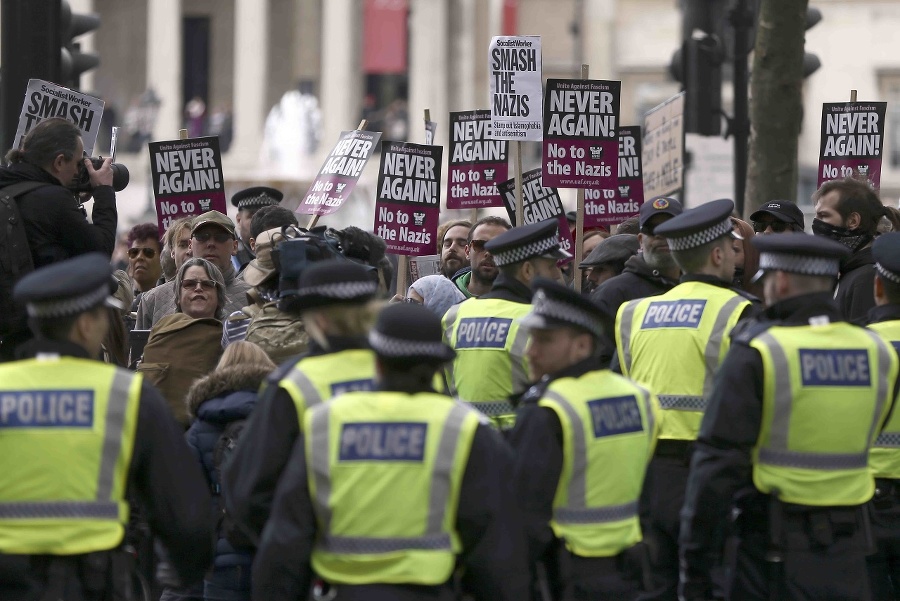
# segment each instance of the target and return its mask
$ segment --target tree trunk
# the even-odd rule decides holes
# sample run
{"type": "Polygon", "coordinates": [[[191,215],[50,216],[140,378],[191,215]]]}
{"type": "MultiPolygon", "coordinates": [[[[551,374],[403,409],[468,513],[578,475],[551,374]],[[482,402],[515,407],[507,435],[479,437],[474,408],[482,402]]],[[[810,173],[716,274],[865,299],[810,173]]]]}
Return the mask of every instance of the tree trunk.
{"type": "Polygon", "coordinates": [[[809,0],[761,0],[761,4],[750,84],[750,118],[751,126],[746,197],[744,216],[745,220],[761,205],[772,200],[796,200],[798,173],[798,140],[801,126],[803,67],[806,15],[809,0]]]}

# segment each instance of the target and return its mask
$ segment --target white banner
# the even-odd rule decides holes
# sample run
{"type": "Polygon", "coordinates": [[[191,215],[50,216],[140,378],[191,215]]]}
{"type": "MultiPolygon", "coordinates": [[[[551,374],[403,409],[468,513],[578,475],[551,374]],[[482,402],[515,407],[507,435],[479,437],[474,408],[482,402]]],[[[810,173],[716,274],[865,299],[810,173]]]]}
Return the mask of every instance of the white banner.
{"type": "Polygon", "coordinates": [[[34,125],[47,118],[58,117],[71,121],[81,130],[84,149],[89,155],[93,155],[93,149],[100,127],[100,123],[105,103],[98,98],[45,81],[31,78],[28,84],[15,138],[12,148],[19,148],[23,138],[34,125]]]}
{"type": "Polygon", "coordinates": [[[541,36],[502,36],[492,38],[489,51],[488,67],[490,76],[491,138],[525,141],[542,141],[543,109],[541,36]]]}

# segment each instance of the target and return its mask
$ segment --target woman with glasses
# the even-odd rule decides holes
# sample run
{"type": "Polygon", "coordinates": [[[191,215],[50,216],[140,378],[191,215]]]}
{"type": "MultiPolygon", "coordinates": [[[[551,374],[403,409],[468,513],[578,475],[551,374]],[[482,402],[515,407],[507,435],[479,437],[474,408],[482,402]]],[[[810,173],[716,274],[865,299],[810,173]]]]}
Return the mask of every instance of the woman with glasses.
{"type": "Polygon", "coordinates": [[[161,319],[152,327],[138,371],[144,372],[146,378],[159,388],[168,401],[177,420],[187,427],[189,419],[184,402],[185,394],[195,380],[204,376],[214,369],[221,355],[222,317],[226,303],[224,279],[220,270],[213,263],[201,258],[191,258],[183,263],[175,278],[176,312],[161,319]]]}

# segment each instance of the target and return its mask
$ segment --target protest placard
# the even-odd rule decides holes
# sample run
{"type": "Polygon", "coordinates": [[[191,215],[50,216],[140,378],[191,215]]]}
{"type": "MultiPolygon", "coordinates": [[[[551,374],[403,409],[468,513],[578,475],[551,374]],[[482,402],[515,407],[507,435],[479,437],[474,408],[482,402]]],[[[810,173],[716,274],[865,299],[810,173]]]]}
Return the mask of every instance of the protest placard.
{"type": "MultiPolygon", "coordinates": [[[[522,181],[524,225],[555,218],[559,221],[560,243],[562,248],[574,256],[574,246],[573,237],[567,221],[564,208],[556,188],[541,186],[541,168],[524,172],[522,181]]],[[[498,183],[498,189],[503,197],[511,223],[516,223],[516,209],[515,180],[511,179],[498,183]]],[[[570,259],[559,263],[567,263],[570,259]]]]}
{"type": "Polygon", "coordinates": [[[542,137],[542,64],[540,36],[494,36],[490,43],[488,64],[490,87],[491,109],[491,137],[495,139],[508,139],[522,141],[540,141],[542,137]]]}
{"type": "Polygon", "coordinates": [[[419,279],[426,276],[435,275],[440,273],[440,255],[434,254],[408,258],[407,286],[419,279]]]}
{"type": "Polygon", "coordinates": [[[104,107],[104,100],[39,79],[29,79],[15,137],[12,148],[19,148],[24,137],[32,127],[44,119],[52,117],[60,117],[72,122],[82,131],[82,138],[85,152],[92,156],[104,107]]]}
{"type": "Polygon", "coordinates": [[[615,185],[609,188],[585,190],[585,227],[593,227],[602,226],[608,228],[638,214],[640,207],[644,200],[644,196],[641,163],[641,128],[637,126],[619,127],[618,134],[618,177],[615,185]]]}
{"type": "Polygon", "coordinates": [[[612,188],[616,185],[619,115],[621,82],[597,80],[551,79],[547,82],[544,100],[543,149],[543,169],[542,182],[544,186],[571,188],[612,188]]]}
{"type": "Polygon", "coordinates": [[[850,102],[848,103],[827,103],[823,105],[819,164],[817,186],[831,180],[847,177],[853,177],[866,180],[876,189],[880,189],[880,180],[884,139],[883,135],[887,102],[850,102]]]}
{"type": "Polygon", "coordinates": [[[644,195],[648,198],[670,194],[683,189],[684,169],[684,123],[683,119],[685,94],[682,92],[670,98],[665,102],[647,112],[644,117],[642,162],[644,195]]]}
{"type": "Polygon", "coordinates": [[[431,121],[425,118],[425,141],[426,145],[433,145],[437,127],[437,122],[431,121]]]}
{"type": "Polygon", "coordinates": [[[181,140],[152,142],[149,146],[153,186],[160,238],[172,221],[185,217],[195,216],[213,209],[228,214],[223,182],[222,166],[218,137],[213,136],[181,140]]]}
{"type": "Polygon", "coordinates": [[[460,209],[503,206],[503,201],[495,184],[508,178],[508,141],[490,139],[490,110],[475,110],[463,112],[450,112],[451,137],[447,189],[447,209],[460,209]]]}
{"type": "Polygon", "coordinates": [[[366,164],[373,155],[382,133],[358,129],[342,132],[338,141],[329,154],[295,213],[323,216],[336,212],[349,197],[363,171],[366,164]]]}
{"type": "Polygon", "coordinates": [[[389,253],[412,256],[430,254],[434,251],[440,210],[440,194],[442,147],[384,141],[382,145],[376,200],[375,233],[385,241],[389,253]]]}

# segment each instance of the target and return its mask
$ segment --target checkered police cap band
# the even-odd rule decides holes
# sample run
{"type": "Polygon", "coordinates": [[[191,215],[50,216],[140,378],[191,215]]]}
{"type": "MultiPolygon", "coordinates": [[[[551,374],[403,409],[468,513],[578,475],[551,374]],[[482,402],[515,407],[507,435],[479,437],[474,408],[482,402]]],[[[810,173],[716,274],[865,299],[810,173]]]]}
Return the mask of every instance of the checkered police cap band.
{"type": "Polygon", "coordinates": [[[804,275],[837,277],[839,272],[840,260],[835,258],[772,252],[761,252],[759,268],[764,271],[782,271],[804,275]]]}
{"type": "Polygon", "coordinates": [[[540,256],[559,247],[559,240],[556,233],[552,237],[546,238],[531,242],[525,245],[497,251],[491,253],[494,259],[494,263],[499,267],[524,261],[530,258],[540,256]]]}
{"type": "Polygon", "coordinates": [[[723,221],[715,225],[682,237],[672,237],[665,235],[670,249],[676,251],[687,250],[698,247],[711,242],[727,234],[732,231],[733,227],[730,216],[723,221]]]}
{"type": "Polygon", "coordinates": [[[110,294],[109,285],[105,283],[102,287],[79,296],[56,300],[44,300],[27,303],[26,308],[28,315],[35,318],[51,318],[62,317],[79,314],[103,302],[110,294]]]}
{"type": "Polygon", "coordinates": [[[573,324],[586,330],[597,337],[602,336],[603,330],[601,322],[592,315],[572,305],[548,298],[542,289],[535,293],[532,303],[534,312],[538,315],[573,324]]]}
{"type": "Polygon", "coordinates": [[[279,203],[276,199],[264,192],[259,194],[259,195],[242,199],[238,203],[238,210],[249,206],[264,205],[274,205],[279,203]]]}
{"type": "Polygon", "coordinates": [[[299,288],[297,292],[298,296],[318,296],[340,300],[352,300],[361,297],[374,295],[377,291],[377,284],[374,282],[365,282],[357,281],[355,282],[342,282],[318,285],[299,288]]]}
{"type": "Polygon", "coordinates": [[[890,281],[894,283],[900,284],[900,275],[888,270],[880,263],[876,262],[875,264],[876,270],[879,275],[890,281]]]}
{"type": "Polygon", "coordinates": [[[447,347],[441,342],[410,341],[385,335],[373,329],[369,334],[368,339],[371,347],[377,354],[388,357],[415,357],[445,359],[448,353],[447,347]]]}

